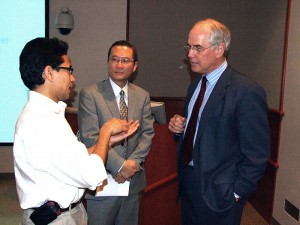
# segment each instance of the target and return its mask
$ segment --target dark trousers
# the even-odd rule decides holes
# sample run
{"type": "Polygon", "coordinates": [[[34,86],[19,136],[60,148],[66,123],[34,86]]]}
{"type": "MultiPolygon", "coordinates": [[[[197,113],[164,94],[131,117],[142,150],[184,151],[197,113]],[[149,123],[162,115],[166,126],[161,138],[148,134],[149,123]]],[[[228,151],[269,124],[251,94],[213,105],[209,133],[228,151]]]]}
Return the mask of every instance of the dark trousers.
{"type": "Polygon", "coordinates": [[[194,169],[193,167],[187,166],[183,172],[183,178],[182,201],[182,225],[240,225],[242,213],[245,201],[242,199],[235,203],[231,209],[227,211],[222,213],[213,211],[208,207],[203,200],[201,190],[198,183],[197,185],[194,169]]]}

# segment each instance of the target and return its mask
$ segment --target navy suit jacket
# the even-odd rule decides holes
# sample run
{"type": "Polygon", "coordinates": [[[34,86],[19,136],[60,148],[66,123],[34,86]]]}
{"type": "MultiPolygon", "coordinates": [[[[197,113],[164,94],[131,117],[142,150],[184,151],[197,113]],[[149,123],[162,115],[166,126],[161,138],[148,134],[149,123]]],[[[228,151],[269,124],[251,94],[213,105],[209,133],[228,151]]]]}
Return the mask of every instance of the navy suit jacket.
{"type": "MultiPolygon", "coordinates": [[[[217,212],[222,212],[231,208],[235,202],[234,193],[245,199],[255,191],[257,182],[262,176],[269,158],[270,148],[270,134],[268,120],[268,107],[266,101],[265,91],[256,83],[248,79],[228,66],[219,79],[210,96],[203,110],[200,121],[193,152],[193,157],[194,169],[196,176],[196,181],[199,185],[204,200],[208,207],[217,212]]],[[[187,106],[201,78],[200,76],[190,84],[188,91],[185,106],[185,118],[187,115],[187,106]]],[[[182,136],[179,141],[178,156],[179,194],[181,190],[182,172],[182,168],[180,164],[182,136]]]]}

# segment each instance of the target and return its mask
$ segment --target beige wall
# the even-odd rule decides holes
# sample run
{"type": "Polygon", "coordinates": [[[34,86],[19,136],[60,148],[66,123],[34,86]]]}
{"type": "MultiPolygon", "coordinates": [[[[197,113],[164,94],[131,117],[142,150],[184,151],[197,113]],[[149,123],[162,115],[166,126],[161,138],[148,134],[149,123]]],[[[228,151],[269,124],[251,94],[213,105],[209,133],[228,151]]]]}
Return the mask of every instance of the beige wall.
{"type": "Polygon", "coordinates": [[[279,166],[276,185],[275,201],[274,203],[273,216],[281,225],[299,225],[300,221],[295,220],[284,211],[284,203],[285,198],[299,209],[300,209],[300,152],[299,148],[300,144],[300,106],[300,68],[299,64],[300,56],[300,28],[299,24],[300,4],[299,0],[292,1],[291,14],[291,19],[289,37],[287,61],[287,70],[285,83],[284,102],[283,110],[285,114],[282,121],[281,141],[279,155],[279,166]]]}
{"type": "Polygon", "coordinates": [[[10,146],[0,146],[0,173],[12,173],[13,171],[13,158],[12,147],[10,146]]]}
{"type": "MultiPolygon", "coordinates": [[[[127,0],[91,0],[87,1],[77,0],[50,0],[50,20],[49,33],[50,37],[57,37],[68,42],[70,47],[68,54],[71,58],[74,69],[74,73],[76,80],[76,86],[75,91],[77,92],[86,86],[104,79],[107,77],[107,69],[106,65],[107,57],[107,52],[112,43],[117,40],[126,39],[127,0]],[[68,35],[60,35],[55,26],[55,18],[61,7],[67,7],[71,10],[75,21],[75,29],[68,35]]],[[[78,98],[76,96],[73,105],[76,107],[78,98]]]]}
{"type": "Polygon", "coordinates": [[[287,6],[287,0],[273,1],[275,0],[253,0],[249,1],[233,0],[198,0],[176,1],[176,4],[171,4],[167,1],[145,0],[131,0],[129,31],[129,38],[137,47],[139,51],[139,65],[138,75],[135,83],[143,87],[150,92],[151,96],[178,97],[184,97],[191,78],[189,75],[188,69],[184,62],[186,58],[186,53],[183,48],[187,41],[188,33],[193,24],[199,20],[210,17],[219,20],[227,25],[231,32],[232,36],[232,41],[228,61],[234,68],[262,85],[265,89],[267,93],[269,106],[274,109],[279,109],[282,68],[284,48],[285,26],[287,6]],[[148,19],[144,19],[146,14],[148,19]]]}

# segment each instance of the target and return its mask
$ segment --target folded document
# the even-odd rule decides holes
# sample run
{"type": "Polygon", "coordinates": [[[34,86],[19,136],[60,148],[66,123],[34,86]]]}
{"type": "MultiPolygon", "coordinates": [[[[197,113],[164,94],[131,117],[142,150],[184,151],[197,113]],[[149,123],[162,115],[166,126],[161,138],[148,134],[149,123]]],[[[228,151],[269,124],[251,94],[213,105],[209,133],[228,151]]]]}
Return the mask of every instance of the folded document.
{"type": "Polygon", "coordinates": [[[125,182],[120,184],[115,181],[111,174],[107,174],[107,179],[102,182],[102,185],[97,187],[95,196],[128,196],[129,190],[130,181],[126,181],[125,182]]]}

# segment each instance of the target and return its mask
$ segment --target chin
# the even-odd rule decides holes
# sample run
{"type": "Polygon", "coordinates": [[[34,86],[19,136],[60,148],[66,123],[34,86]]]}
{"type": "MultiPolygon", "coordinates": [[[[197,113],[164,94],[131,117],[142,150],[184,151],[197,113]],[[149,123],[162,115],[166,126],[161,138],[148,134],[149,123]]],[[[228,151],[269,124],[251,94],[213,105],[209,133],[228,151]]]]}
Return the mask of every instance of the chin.
{"type": "Polygon", "coordinates": [[[191,67],[191,70],[195,73],[203,73],[203,70],[200,68],[195,67],[191,67]]]}
{"type": "Polygon", "coordinates": [[[69,94],[65,96],[61,99],[61,101],[65,101],[69,100],[70,96],[69,94]]]}

